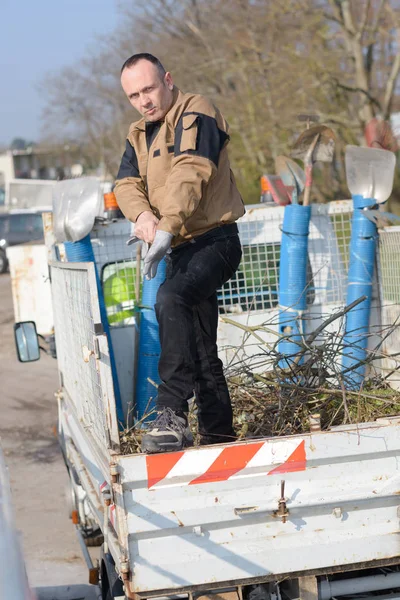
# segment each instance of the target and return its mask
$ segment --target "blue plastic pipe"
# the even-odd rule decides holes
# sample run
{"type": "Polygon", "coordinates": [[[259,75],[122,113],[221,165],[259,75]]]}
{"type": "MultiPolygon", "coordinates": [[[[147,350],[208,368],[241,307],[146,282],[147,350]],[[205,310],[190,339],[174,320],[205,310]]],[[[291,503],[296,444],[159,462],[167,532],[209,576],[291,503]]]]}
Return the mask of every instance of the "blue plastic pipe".
{"type": "MultiPolygon", "coordinates": [[[[165,279],[166,275],[166,262],[163,258],[158,267],[156,277],[150,280],[143,279],[142,306],[140,313],[140,326],[138,360],[137,378],[136,387],[136,418],[140,419],[154,409],[157,394],[157,390],[154,384],[158,385],[160,382],[158,371],[158,365],[160,353],[160,344],[158,323],[156,318],[155,309],[156,298],[158,289],[165,279]]],[[[155,413],[145,420],[150,421],[155,418],[155,413]]]]}
{"type": "Polygon", "coordinates": [[[285,207],[282,235],[279,280],[279,334],[285,337],[279,342],[278,349],[282,357],[279,364],[283,369],[293,363],[300,348],[299,344],[302,332],[300,329],[302,312],[306,309],[306,300],[308,245],[309,226],[311,215],[311,207],[293,204],[285,207]]]}
{"type": "Polygon", "coordinates": [[[342,372],[345,388],[350,389],[359,389],[365,377],[365,361],[367,354],[368,337],[372,292],[377,236],[377,230],[376,225],[363,215],[363,209],[376,206],[376,200],[356,195],[353,198],[353,212],[347,292],[347,305],[363,296],[368,297],[348,313],[346,319],[342,365],[342,372]]]}
{"type": "Polygon", "coordinates": [[[109,328],[108,320],[102,287],[96,266],[90,235],[89,233],[85,238],[76,242],[65,242],[64,245],[68,262],[92,262],[95,266],[97,288],[100,310],[101,319],[104,331],[107,336],[110,356],[110,362],[112,374],[117,416],[120,428],[124,428],[125,420],[123,412],[119,384],[115,360],[109,328]]]}

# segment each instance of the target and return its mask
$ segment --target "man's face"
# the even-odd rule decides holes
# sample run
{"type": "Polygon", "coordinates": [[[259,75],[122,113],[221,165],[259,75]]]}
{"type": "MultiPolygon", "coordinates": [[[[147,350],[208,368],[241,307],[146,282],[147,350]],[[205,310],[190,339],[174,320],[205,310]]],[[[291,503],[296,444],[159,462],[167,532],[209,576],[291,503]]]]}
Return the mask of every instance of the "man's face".
{"type": "Polygon", "coordinates": [[[171,75],[168,73],[162,78],[156,66],[150,62],[143,59],[130,68],[125,69],[121,75],[121,85],[131,104],[135,108],[145,117],[146,121],[154,122],[163,119],[171,106],[173,98],[173,84],[171,75]]]}

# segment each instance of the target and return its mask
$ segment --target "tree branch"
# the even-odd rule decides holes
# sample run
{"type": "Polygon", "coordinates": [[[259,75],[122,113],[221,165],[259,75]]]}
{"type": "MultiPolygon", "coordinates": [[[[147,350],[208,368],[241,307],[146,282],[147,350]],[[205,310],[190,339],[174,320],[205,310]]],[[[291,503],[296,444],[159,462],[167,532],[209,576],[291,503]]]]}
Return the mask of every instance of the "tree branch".
{"type": "MultiPolygon", "coordinates": [[[[391,105],[393,97],[397,79],[399,75],[400,69],[400,52],[398,51],[393,62],[387,83],[386,84],[385,92],[382,110],[382,115],[384,120],[389,119],[391,110],[391,105]]],[[[400,28],[397,31],[397,47],[399,47],[400,41],[400,28]]]]}
{"type": "Polygon", "coordinates": [[[343,83],[341,83],[337,80],[336,79],[336,83],[338,87],[347,91],[354,93],[360,93],[366,96],[370,102],[376,105],[379,109],[379,110],[383,110],[382,109],[380,102],[375,98],[371,95],[369,91],[360,87],[350,86],[343,83]]]}

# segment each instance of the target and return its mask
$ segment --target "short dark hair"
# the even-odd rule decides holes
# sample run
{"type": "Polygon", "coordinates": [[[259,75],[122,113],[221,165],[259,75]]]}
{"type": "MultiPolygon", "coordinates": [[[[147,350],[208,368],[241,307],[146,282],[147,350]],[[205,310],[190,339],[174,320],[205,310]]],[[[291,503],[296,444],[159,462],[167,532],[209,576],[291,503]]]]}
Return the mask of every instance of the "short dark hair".
{"type": "Polygon", "coordinates": [[[124,62],[121,69],[121,75],[124,70],[132,67],[141,60],[146,60],[150,62],[155,65],[159,73],[161,79],[163,79],[166,73],[166,71],[159,59],[153,55],[149,53],[138,53],[133,55],[124,62]]]}

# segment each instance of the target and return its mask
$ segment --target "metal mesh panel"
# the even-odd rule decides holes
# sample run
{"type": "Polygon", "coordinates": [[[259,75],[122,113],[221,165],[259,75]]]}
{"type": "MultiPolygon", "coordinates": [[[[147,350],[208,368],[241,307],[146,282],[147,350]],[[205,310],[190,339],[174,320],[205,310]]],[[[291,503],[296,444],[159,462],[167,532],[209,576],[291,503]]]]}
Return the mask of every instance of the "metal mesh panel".
{"type": "Polygon", "coordinates": [[[93,297],[97,300],[97,294],[95,277],[93,270],[91,279],[89,270],[84,267],[68,268],[64,265],[57,266],[53,265],[51,269],[54,315],[57,355],[60,370],[62,374],[64,387],[75,406],[78,416],[82,420],[85,427],[89,428],[100,448],[108,448],[106,421],[103,402],[101,381],[95,351],[95,321],[93,313],[93,297]]]}
{"type": "Polygon", "coordinates": [[[381,297],[381,311],[382,329],[389,332],[392,327],[390,335],[386,338],[382,350],[386,357],[383,361],[384,376],[388,378],[394,387],[400,388],[400,357],[394,355],[400,353],[400,239],[400,227],[391,227],[379,232],[379,278],[381,297]]]}
{"type": "Polygon", "coordinates": [[[134,324],[135,310],[137,305],[136,290],[136,245],[127,246],[126,242],[130,236],[131,224],[127,220],[105,225],[96,225],[92,233],[92,244],[96,262],[102,284],[108,319],[110,326],[125,326],[134,324]]]}
{"type": "MultiPolygon", "coordinates": [[[[238,222],[239,232],[243,248],[242,261],[236,273],[217,294],[221,313],[237,313],[251,311],[265,311],[275,308],[278,303],[278,290],[281,240],[284,211],[283,207],[247,206],[247,212],[238,222]]],[[[344,302],[350,243],[352,202],[343,201],[324,205],[313,205],[309,239],[309,263],[307,305],[344,302]]],[[[136,261],[136,246],[126,246],[126,240],[130,237],[131,225],[127,220],[105,225],[97,224],[92,233],[92,242],[97,266],[103,287],[108,317],[110,325],[133,325],[137,302],[136,261]]]]}
{"type": "MultiPolygon", "coordinates": [[[[279,207],[258,207],[248,209],[246,215],[238,221],[239,232],[243,248],[242,260],[238,270],[231,280],[223,287],[218,296],[220,311],[237,313],[257,310],[264,311],[276,307],[278,303],[278,292],[280,257],[280,249],[284,210],[279,207]]],[[[313,205],[309,239],[309,260],[307,300],[308,304],[339,303],[344,302],[349,255],[348,250],[351,232],[351,216],[352,206],[349,200],[325,205],[313,205]]]]}

